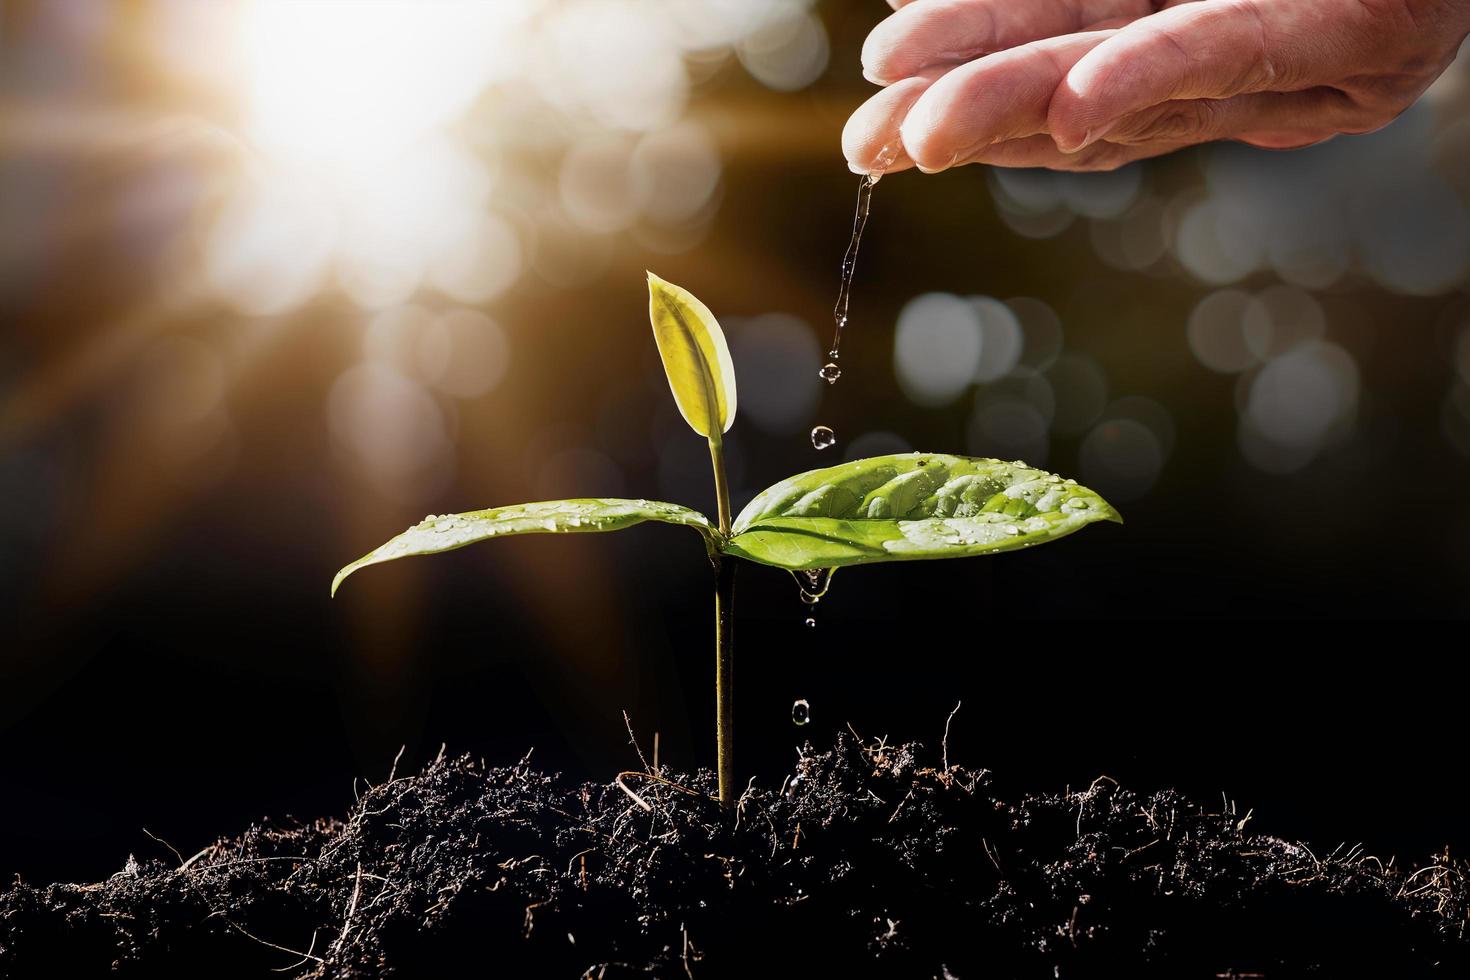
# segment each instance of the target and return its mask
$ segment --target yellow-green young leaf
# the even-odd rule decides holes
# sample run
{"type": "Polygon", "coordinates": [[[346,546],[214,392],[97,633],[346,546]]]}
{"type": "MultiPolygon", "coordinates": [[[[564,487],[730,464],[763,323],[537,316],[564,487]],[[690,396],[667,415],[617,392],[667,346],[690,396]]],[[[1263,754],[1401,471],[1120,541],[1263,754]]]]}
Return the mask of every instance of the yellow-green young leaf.
{"type": "Polygon", "coordinates": [[[715,317],[704,304],[688,291],[649,272],[648,277],[651,325],[675,401],[683,417],[697,433],[715,440],[731,426],[736,412],[736,392],[733,366],[724,335],[715,317]]]}

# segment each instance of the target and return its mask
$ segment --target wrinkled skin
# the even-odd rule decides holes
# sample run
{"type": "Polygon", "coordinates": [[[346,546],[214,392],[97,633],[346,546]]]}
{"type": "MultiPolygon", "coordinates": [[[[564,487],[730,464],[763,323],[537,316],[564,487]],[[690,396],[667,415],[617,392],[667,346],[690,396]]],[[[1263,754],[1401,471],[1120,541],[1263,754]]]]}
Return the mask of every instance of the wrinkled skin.
{"type": "Polygon", "coordinates": [[[917,167],[929,173],[968,163],[1081,171],[1110,169],[1192,144],[1227,139],[1278,150],[1307,146],[1341,134],[1367,133],[1382,127],[1408,108],[1449,65],[1470,29],[1470,0],[893,0],[895,11],[869,34],[862,53],[864,76],[884,88],[853,113],[843,134],[843,151],[856,172],[872,170],[884,146],[901,136],[903,149],[889,171],[917,167]]]}

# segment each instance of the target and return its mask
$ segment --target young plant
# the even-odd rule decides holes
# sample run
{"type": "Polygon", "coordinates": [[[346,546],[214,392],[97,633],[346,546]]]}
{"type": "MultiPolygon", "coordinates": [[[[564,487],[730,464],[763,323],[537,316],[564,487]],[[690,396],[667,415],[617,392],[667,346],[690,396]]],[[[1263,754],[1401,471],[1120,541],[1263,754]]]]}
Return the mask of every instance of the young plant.
{"type": "Polygon", "coordinates": [[[1122,520],[1101,496],[1071,480],[1014,462],[939,454],[909,453],[862,459],[793,476],[758,494],[733,521],[721,441],[736,415],[736,383],[726,340],[713,314],[690,292],[649,273],[650,320],[674,398],[683,418],[709,444],[717,499],[717,521],[681,505],[638,499],[585,498],[524,504],[428,518],[336,573],[331,593],[360,568],[408,556],[439,553],[504,535],[620,530],[649,520],[689,526],[701,536],[715,575],[717,738],[718,793],[722,805],[734,802],[733,729],[733,601],[736,558],[797,572],[878,562],[974,556],[1019,549],[1054,540],[1099,520],[1122,520]]]}

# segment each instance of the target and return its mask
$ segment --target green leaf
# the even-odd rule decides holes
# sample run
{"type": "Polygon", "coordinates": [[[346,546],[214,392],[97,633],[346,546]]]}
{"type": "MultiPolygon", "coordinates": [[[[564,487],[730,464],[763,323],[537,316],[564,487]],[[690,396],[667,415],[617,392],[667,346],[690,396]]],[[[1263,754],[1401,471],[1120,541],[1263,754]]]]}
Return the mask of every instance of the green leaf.
{"type": "Polygon", "coordinates": [[[657,344],[676,404],[684,418],[695,431],[716,443],[730,427],[736,414],[736,390],[733,365],[723,333],[716,319],[706,306],[685,289],[667,282],[649,271],[650,318],[657,344]]]}
{"type": "Polygon", "coordinates": [[[1121,522],[1121,517],[1102,497],[1073,481],[1019,463],[937,454],[911,453],[865,459],[798,475],[769,488],[749,504],[736,519],[724,551],[760,563],[794,570],[890,561],[972,556],[1024,548],[1059,538],[1099,519],[1121,522]]]}
{"type": "Polygon", "coordinates": [[[682,506],[653,501],[600,498],[587,498],[525,504],[464,513],[429,517],[338,572],[331,586],[333,596],[345,578],[361,568],[404,557],[449,551],[492,538],[531,533],[564,533],[614,531],[652,520],[693,527],[704,537],[707,549],[712,555],[717,549],[717,535],[706,516],[682,506]]]}

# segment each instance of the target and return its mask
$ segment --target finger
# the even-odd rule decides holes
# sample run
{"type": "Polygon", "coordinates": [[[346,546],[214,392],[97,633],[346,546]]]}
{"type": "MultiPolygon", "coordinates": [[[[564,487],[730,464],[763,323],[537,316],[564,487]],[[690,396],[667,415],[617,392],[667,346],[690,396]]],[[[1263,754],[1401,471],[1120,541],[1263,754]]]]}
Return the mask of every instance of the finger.
{"type": "Polygon", "coordinates": [[[1088,172],[1112,170],[1135,161],[1164,154],[1180,148],[1180,144],[1155,144],[1131,146],[1099,141],[1080,153],[1068,154],[1059,150],[1049,135],[1039,134],[1019,139],[1009,140],[985,148],[974,158],[963,162],[1013,168],[1044,168],[1061,171],[1088,172]]]}
{"type": "Polygon", "coordinates": [[[901,146],[900,125],[914,104],[933,82],[944,74],[944,69],[929,69],[881,90],[870,98],[851,115],[842,133],[842,148],[850,169],[857,173],[868,173],[879,167],[885,149],[899,142],[899,154],[884,169],[887,173],[911,168],[913,163],[901,146]]]}
{"type": "Polygon", "coordinates": [[[1113,34],[1102,31],[1046,39],[993,54],[952,70],[927,87],[904,119],[900,130],[906,152],[919,168],[931,172],[942,170],[960,160],[973,159],[983,147],[1002,140],[1015,139],[1045,132],[1048,106],[1058,85],[1077,61],[1113,34]]]}
{"type": "Polygon", "coordinates": [[[934,65],[967,62],[980,56],[1041,39],[1076,32],[1100,21],[1143,16],[1154,10],[1149,0],[930,0],[906,4],[879,24],[867,37],[862,52],[863,76],[877,84],[890,84],[934,65]]]}
{"type": "Polygon", "coordinates": [[[1249,94],[1226,99],[1173,100],[1123,117],[1110,129],[1106,142],[1127,145],[1167,144],[1182,145],[1237,138],[1267,148],[1293,148],[1317,142],[1335,133],[1368,131],[1376,125],[1366,111],[1343,92],[1325,87],[1298,92],[1249,94]]]}
{"type": "Polygon", "coordinates": [[[1218,0],[1180,5],[1133,22],[1079,61],[1058,89],[1049,113],[1049,128],[1061,149],[1074,151],[1106,136],[1119,119],[1154,105],[1176,100],[1219,99],[1266,91],[1292,91],[1310,87],[1339,74],[1356,53],[1342,38],[1358,34],[1363,16],[1361,5],[1332,6],[1330,12],[1317,4],[1284,2],[1267,4],[1249,0],[1218,0]]]}

